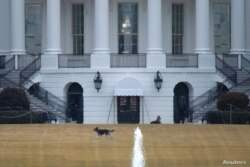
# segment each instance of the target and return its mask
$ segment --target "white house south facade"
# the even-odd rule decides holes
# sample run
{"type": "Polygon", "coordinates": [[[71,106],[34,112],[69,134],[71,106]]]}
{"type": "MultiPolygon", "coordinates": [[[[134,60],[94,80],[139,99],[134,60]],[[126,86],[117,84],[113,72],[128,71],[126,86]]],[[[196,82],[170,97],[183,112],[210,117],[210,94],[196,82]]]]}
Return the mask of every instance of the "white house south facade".
{"type": "Polygon", "coordinates": [[[21,78],[18,84],[30,91],[38,91],[47,105],[52,105],[55,109],[61,104],[64,109],[61,122],[72,122],[91,124],[104,124],[133,123],[147,124],[159,115],[163,123],[198,122],[206,110],[200,111],[200,106],[204,106],[218,98],[220,84],[230,89],[239,86],[239,75],[246,67],[245,73],[249,70],[250,52],[250,1],[246,0],[8,0],[0,0],[0,38],[0,69],[5,70],[4,77],[8,78],[13,71],[17,71],[21,78]],[[14,69],[6,70],[11,61],[13,60],[14,69]],[[52,95],[58,98],[56,102],[50,99],[52,95]],[[231,71],[224,70],[228,65],[231,71]],[[237,73],[236,78],[232,73],[237,73]]]}

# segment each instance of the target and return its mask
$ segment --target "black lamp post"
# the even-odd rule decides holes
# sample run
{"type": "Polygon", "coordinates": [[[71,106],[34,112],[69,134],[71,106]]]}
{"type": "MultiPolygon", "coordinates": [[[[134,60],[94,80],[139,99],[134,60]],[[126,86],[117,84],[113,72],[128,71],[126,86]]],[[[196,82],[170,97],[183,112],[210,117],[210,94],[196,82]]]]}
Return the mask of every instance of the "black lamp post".
{"type": "Polygon", "coordinates": [[[160,88],[161,90],[163,80],[159,71],[158,70],[154,79],[155,84],[155,88],[158,89],[158,93],[160,88]]]}
{"type": "Polygon", "coordinates": [[[102,82],[102,78],[99,71],[98,71],[95,76],[94,81],[95,87],[97,91],[98,93],[100,88],[101,89],[102,82]]]}

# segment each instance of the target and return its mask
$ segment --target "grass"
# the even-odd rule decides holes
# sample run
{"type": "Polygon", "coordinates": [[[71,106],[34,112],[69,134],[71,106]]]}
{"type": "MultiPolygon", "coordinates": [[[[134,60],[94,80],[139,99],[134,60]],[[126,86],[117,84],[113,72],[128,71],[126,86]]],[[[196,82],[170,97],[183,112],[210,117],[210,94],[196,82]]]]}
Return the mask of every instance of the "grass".
{"type": "Polygon", "coordinates": [[[71,125],[0,125],[0,167],[127,167],[131,166],[133,142],[134,128],[139,126],[143,135],[143,144],[146,167],[173,167],[178,166],[192,167],[196,166],[203,167],[212,167],[223,166],[223,160],[238,161],[244,161],[246,165],[227,165],[230,166],[250,166],[250,125],[99,125],[100,128],[116,129],[111,138],[110,136],[97,137],[92,130],[96,125],[71,125]]]}

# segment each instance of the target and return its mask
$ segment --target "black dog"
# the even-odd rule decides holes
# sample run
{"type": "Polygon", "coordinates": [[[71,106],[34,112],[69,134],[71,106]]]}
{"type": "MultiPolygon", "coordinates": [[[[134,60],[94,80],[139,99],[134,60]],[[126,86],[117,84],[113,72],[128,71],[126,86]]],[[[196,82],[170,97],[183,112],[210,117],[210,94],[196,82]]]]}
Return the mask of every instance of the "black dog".
{"type": "Polygon", "coordinates": [[[161,117],[159,116],[157,116],[157,119],[153,121],[151,121],[151,124],[161,124],[161,117]]]}
{"type": "Polygon", "coordinates": [[[97,127],[92,130],[95,131],[98,135],[99,136],[106,135],[106,136],[110,135],[111,132],[114,132],[114,130],[102,129],[100,129],[97,127]]]}

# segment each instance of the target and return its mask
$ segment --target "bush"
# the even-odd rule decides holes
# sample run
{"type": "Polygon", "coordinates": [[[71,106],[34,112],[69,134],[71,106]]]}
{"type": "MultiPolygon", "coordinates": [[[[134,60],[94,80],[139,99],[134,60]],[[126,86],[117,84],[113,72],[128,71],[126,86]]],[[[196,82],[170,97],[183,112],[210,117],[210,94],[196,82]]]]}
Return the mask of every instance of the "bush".
{"type": "Polygon", "coordinates": [[[20,124],[37,123],[45,123],[46,121],[46,114],[43,112],[31,112],[31,113],[28,111],[1,111],[0,114],[0,124],[20,124]]]}
{"type": "Polygon", "coordinates": [[[28,98],[24,90],[16,88],[5,88],[0,94],[0,109],[4,110],[6,109],[3,109],[8,107],[15,110],[29,110],[29,103],[28,98]]]}
{"type": "Polygon", "coordinates": [[[213,112],[208,112],[206,115],[207,122],[211,124],[244,124],[250,124],[250,112],[246,112],[232,111],[232,113],[229,112],[231,111],[211,111],[213,112]]]}
{"type": "Polygon", "coordinates": [[[217,103],[217,107],[218,109],[223,111],[230,110],[230,108],[229,104],[233,104],[231,105],[238,107],[242,109],[244,109],[248,106],[249,102],[249,100],[248,96],[243,93],[239,92],[231,92],[227,93],[223,95],[218,99],[217,103]]]}

